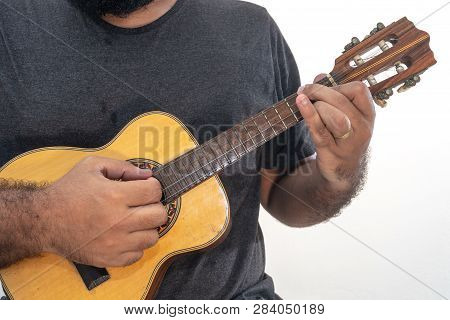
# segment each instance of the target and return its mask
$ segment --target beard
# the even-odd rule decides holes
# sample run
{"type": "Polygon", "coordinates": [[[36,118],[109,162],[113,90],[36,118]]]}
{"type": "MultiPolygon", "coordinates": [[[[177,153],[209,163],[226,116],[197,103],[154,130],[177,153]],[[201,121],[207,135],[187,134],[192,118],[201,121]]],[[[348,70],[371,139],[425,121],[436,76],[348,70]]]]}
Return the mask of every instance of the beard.
{"type": "Polygon", "coordinates": [[[99,17],[104,15],[109,14],[120,17],[125,17],[134,11],[144,6],[149,4],[155,0],[70,0],[73,4],[89,15],[99,17]]]}

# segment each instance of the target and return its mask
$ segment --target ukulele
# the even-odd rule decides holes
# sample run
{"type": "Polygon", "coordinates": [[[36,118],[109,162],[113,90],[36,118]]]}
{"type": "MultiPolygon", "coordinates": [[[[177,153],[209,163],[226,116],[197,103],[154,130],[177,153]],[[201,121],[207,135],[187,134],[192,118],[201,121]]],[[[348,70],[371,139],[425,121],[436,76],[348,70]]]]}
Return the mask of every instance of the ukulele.
{"type": "MultiPolygon", "coordinates": [[[[231,225],[229,204],[225,190],[217,174],[263,144],[302,121],[302,117],[295,103],[298,94],[294,94],[211,139],[202,145],[198,144],[185,126],[175,116],[160,112],[149,112],[134,119],[107,145],[94,149],[63,147],[52,147],[33,150],[16,157],[0,168],[0,178],[38,183],[50,183],[62,177],[80,161],[89,156],[98,156],[129,161],[140,168],[151,168],[155,177],[160,181],[163,191],[163,203],[166,207],[169,219],[167,224],[159,228],[160,240],[155,246],[147,250],[141,260],[129,267],[104,269],[73,263],[57,255],[45,253],[36,257],[25,259],[9,267],[0,270],[0,278],[9,299],[150,299],[154,297],[169,265],[178,256],[213,247],[225,239],[231,225]]],[[[363,41],[353,37],[341,56],[337,58],[334,69],[318,83],[330,87],[354,81],[362,81],[367,84],[376,103],[383,107],[397,86],[400,93],[416,85],[420,80],[420,74],[437,62],[429,46],[430,35],[416,28],[406,17],[386,27],[380,22],[363,41]]]]}

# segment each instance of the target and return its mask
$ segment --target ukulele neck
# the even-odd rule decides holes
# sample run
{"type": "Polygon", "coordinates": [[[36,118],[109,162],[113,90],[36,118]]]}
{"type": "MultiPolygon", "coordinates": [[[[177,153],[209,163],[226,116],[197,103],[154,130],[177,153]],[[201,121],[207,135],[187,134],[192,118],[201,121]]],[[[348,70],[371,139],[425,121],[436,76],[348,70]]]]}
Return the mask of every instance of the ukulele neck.
{"type": "MultiPolygon", "coordinates": [[[[161,183],[164,196],[163,203],[168,204],[199,184],[233,164],[249,153],[258,148],[303,120],[295,101],[298,95],[294,94],[227,130],[219,134],[213,138],[173,160],[159,167],[154,169],[154,175],[161,183]]],[[[324,78],[319,83],[328,86],[333,86],[328,78],[324,78]]]]}

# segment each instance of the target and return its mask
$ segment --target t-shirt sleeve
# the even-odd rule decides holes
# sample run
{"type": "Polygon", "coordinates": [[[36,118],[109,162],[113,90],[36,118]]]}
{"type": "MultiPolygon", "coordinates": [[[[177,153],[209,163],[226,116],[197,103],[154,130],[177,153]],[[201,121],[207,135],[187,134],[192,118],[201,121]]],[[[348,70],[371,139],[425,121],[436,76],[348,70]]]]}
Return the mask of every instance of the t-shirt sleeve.
{"type": "MultiPolygon", "coordinates": [[[[301,122],[267,143],[261,149],[261,167],[268,169],[277,169],[282,172],[288,173],[293,171],[299,164],[304,159],[311,156],[315,153],[315,147],[310,137],[308,129],[304,122],[301,122]]],[[[300,77],[297,65],[294,57],[284,37],[272,17],[270,21],[271,42],[275,84],[274,103],[275,103],[295,93],[301,85],[300,77]]]]}

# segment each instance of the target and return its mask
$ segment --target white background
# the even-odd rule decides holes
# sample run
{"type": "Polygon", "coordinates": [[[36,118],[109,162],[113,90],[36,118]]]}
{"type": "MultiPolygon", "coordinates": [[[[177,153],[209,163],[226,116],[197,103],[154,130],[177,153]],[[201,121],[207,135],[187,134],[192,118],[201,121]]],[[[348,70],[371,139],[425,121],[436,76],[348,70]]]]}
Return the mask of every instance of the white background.
{"type": "MultiPolygon", "coordinates": [[[[449,191],[450,165],[450,136],[449,132],[450,106],[447,93],[450,89],[449,46],[450,5],[420,24],[419,27],[431,33],[431,44],[439,64],[424,74],[418,87],[393,98],[388,108],[379,111],[372,146],[372,157],[368,184],[362,194],[333,222],[302,230],[289,229],[274,220],[264,211],[261,215],[261,224],[265,234],[267,251],[267,272],[275,279],[277,292],[286,299],[438,299],[443,298],[421,283],[425,283],[446,297],[450,297],[450,199],[449,191]],[[374,249],[421,281],[407,274],[367,247],[374,249]]],[[[334,60],[353,35],[362,38],[380,21],[387,24],[405,16],[416,23],[445,3],[444,1],[361,1],[253,0],[252,2],[265,6],[276,20],[288,41],[297,59],[304,82],[311,81],[317,73],[331,71],[334,60]]]]}
{"type": "MultiPolygon", "coordinates": [[[[448,98],[450,79],[449,54],[450,22],[450,5],[418,25],[431,34],[431,46],[439,63],[426,72],[418,86],[405,93],[394,96],[387,109],[379,110],[372,146],[372,157],[368,183],[362,194],[334,222],[302,230],[289,229],[274,220],[266,212],[262,212],[261,223],[265,235],[267,254],[267,271],[275,280],[277,292],[284,298],[297,299],[440,299],[440,296],[378,255],[344,232],[340,227],[448,298],[450,294],[450,199],[449,189],[450,167],[450,136],[449,132],[450,104],[448,98]]],[[[304,83],[310,82],[317,73],[331,71],[334,60],[353,35],[362,39],[380,21],[388,24],[406,16],[416,23],[445,3],[445,1],[335,1],[253,0],[252,2],[265,6],[277,22],[288,41],[297,60],[304,83]]]]}

